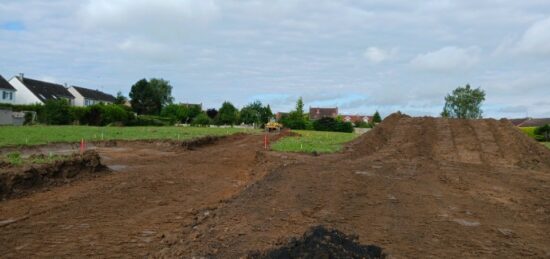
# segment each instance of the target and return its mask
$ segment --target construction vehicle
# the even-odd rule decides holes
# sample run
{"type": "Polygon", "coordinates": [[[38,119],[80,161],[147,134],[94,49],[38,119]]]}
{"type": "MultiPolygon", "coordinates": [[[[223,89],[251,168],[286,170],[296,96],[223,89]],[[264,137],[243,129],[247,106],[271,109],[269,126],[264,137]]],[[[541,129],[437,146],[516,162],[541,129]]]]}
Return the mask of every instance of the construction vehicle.
{"type": "Polygon", "coordinates": [[[283,126],[283,125],[275,121],[269,121],[265,126],[265,130],[268,132],[276,131],[279,132],[283,126]]]}

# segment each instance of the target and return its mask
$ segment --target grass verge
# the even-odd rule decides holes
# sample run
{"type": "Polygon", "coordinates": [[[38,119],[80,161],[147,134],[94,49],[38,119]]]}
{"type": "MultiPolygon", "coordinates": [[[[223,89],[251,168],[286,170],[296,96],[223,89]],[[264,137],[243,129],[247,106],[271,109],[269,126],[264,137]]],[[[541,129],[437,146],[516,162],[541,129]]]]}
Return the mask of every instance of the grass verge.
{"type": "Polygon", "coordinates": [[[342,150],[343,144],[352,140],[360,135],[353,133],[325,132],[317,131],[310,131],[296,130],[292,132],[300,134],[300,136],[284,138],[272,144],[271,149],[276,151],[287,152],[300,152],[311,153],[315,152],[322,153],[333,153],[342,150]]]}
{"type": "Polygon", "coordinates": [[[544,144],[544,145],[550,149],[550,142],[546,142],[542,144],[544,144]]]}
{"type": "Polygon", "coordinates": [[[183,140],[209,135],[214,136],[227,135],[240,132],[256,132],[255,130],[234,128],[213,128],[191,127],[103,127],[81,126],[2,126],[0,129],[0,147],[9,146],[26,146],[51,143],[56,142],[78,142],[82,139],[89,141],[114,140],[162,139],[183,140]]]}

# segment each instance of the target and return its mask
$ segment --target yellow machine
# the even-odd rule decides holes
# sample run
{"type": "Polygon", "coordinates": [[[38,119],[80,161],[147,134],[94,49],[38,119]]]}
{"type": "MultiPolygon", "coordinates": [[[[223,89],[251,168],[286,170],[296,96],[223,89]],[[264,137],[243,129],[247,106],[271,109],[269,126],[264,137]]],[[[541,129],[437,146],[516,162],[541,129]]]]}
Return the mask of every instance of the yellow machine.
{"type": "Polygon", "coordinates": [[[283,125],[274,121],[270,121],[272,122],[268,122],[265,126],[266,131],[270,132],[273,131],[280,131],[283,125]]]}

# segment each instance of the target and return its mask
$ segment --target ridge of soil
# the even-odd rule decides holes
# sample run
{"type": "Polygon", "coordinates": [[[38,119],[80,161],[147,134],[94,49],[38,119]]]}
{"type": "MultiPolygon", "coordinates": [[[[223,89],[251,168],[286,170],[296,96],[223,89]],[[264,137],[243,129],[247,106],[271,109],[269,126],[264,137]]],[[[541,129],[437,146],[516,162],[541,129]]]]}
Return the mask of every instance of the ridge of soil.
{"type": "Polygon", "coordinates": [[[68,158],[48,164],[38,165],[15,166],[5,165],[0,168],[0,200],[16,197],[20,197],[49,186],[57,185],[61,185],[76,179],[84,177],[85,175],[90,176],[101,171],[105,171],[106,167],[101,164],[100,157],[98,153],[92,150],[88,150],[82,154],[74,154],[68,158]]]}

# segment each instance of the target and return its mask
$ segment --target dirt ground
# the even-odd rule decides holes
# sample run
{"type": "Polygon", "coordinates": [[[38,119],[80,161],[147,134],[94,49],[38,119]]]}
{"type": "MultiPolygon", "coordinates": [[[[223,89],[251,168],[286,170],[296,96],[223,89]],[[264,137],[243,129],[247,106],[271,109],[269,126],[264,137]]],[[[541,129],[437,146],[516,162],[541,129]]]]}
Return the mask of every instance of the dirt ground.
{"type": "Polygon", "coordinates": [[[37,257],[191,257],[239,258],[256,251],[267,251],[288,243],[290,239],[300,237],[311,227],[322,225],[349,235],[357,235],[361,244],[380,246],[391,258],[492,257],[516,258],[521,257],[550,258],[550,151],[524,136],[506,121],[484,120],[473,121],[417,118],[394,114],[375,129],[349,144],[344,153],[316,156],[262,151],[263,137],[259,135],[236,136],[221,140],[213,145],[187,150],[164,144],[123,142],[115,147],[99,147],[98,151],[114,172],[92,179],[79,181],[21,198],[0,202],[0,250],[6,258],[37,257]]]}

